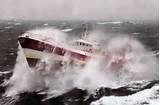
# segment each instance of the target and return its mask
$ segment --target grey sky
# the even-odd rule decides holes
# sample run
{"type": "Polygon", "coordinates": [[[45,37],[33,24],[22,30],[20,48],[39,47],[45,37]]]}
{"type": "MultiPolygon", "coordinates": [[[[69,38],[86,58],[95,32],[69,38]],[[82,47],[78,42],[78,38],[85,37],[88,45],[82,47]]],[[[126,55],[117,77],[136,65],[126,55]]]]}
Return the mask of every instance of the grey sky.
{"type": "Polygon", "coordinates": [[[39,20],[44,19],[58,20],[57,19],[64,20],[71,19],[69,20],[76,19],[98,20],[103,19],[128,19],[135,20],[133,19],[140,20],[158,20],[158,0],[0,0],[0,19],[35,19],[39,20]]]}

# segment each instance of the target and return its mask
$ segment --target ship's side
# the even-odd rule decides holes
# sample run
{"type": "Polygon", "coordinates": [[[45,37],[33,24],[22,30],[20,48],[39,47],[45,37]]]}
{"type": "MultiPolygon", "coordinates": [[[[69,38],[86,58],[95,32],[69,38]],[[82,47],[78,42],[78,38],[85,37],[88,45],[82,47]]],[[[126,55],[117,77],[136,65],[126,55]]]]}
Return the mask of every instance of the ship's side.
{"type": "Polygon", "coordinates": [[[28,61],[29,66],[36,66],[37,62],[46,56],[50,57],[52,59],[62,61],[66,55],[68,56],[70,60],[72,60],[76,62],[85,63],[86,60],[90,58],[89,56],[83,53],[79,52],[78,51],[65,48],[62,46],[60,46],[49,43],[39,40],[26,36],[20,36],[18,39],[19,43],[21,46],[26,57],[27,63],[28,61]]]}

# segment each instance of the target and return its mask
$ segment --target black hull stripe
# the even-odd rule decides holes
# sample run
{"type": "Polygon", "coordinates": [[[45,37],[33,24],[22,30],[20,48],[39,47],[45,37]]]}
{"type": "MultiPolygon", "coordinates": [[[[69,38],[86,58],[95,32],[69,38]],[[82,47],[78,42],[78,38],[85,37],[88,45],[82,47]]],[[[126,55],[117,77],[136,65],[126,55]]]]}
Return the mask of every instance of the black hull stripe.
{"type": "Polygon", "coordinates": [[[40,59],[32,58],[26,58],[29,66],[31,67],[35,67],[39,60],[40,59]]]}

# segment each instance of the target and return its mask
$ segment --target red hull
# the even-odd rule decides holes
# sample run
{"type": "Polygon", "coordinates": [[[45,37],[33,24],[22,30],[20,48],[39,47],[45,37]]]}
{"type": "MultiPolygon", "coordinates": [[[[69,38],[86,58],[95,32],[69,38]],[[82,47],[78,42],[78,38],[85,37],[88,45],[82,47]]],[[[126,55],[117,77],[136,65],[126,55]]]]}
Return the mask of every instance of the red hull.
{"type": "MultiPolygon", "coordinates": [[[[19,37],[18,40],[20,44],[22,47],[23,48],[31,49],[34,50],[38,51],[45,52],[52,54],[55,54],[63,57],[64,56],[66,55],[64,54],[68,54],[71,59],[77,59],[75,60],[85,61],[89,58],[90,58],[89,56],[79,53],[71,51],[65,48],[61,47],[46,43],[45,42],[34,39],[27,37],[19,37]]],[[[35,66],[39,59],[33,58],[28,58],[26,57],[27,60],[29,65],[31,66],[35,66]]]]}

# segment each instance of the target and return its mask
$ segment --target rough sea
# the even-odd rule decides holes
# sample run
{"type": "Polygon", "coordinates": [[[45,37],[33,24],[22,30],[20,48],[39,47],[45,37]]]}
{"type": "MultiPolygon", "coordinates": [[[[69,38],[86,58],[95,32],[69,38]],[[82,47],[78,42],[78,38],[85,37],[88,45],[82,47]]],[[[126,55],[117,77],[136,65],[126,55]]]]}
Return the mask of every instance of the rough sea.
{"type": "MultiPolygon", "coordinates": [[[[8,96],[6,92],[15,84],[9,84],[8,81],[12,76],[15,69],[15,65],[22,66],[17,64],[18,50],[19,52],[17,39],[20,35],[29,30],[40,29],[52,28],[60,30],[70,36],[69,38],[75,37],[79,37],[85,29],[84,24],[87,22],[81,21],[24,21],[12,20],[4,21],[0,20],[0,85],[0,105],[91,105],[151,105],[159,105],[159,87],[158,70],[152,70],[158,68],[159,50],[159,25],[155,23],[136,22],[130,21],[90,21],[91,26],[91,30],[94,34],[98,34],[98,37],[101,37],[101,34],[112,37],[116,37],[120,38],[124,35],[133,38],[137,41],[142,44],[146,52],[150,54],[154,57],[154,60],[157,64],[155,68],[150,67],[152,71],[156,73],[150,77],[148,71],[144,72],[136,72],[141,76],[142,74],[142,79],[138,80],[134,79],[127,84],[120,85],[115,87],[109,86],[102,86],[98,84],[95,84],[92,80],[98,82],[102,83],[104,82],[98,79],[105,79],[100,76],[96,76],[96,73],[89,73],[92,71],[84,72],[87,79],[87,74],[95,79],[91,79],[91,82],[95,85],[99,85],[98,88],[91,89],[86,86],[90,84],[84,83],[89,80],[83,81],[78,80],[82,78],[78,78],[77,82],[83,82],[80,84],[76,83],[75,87],[69,88],[63,92],[55,95],[49,95],[51,94],[45,91],[48,89],[42,90],[30,91],[26,90],[22,91],[17,94],[12,96],[8,96]],[[143,78],[143,75],[147,75],[145,78],[143,78]],[[155,76],[155,78],[152,77],[155,76]]],[[[118,44],[124,41],[122,40],[113,40],[112,44],[113,43],[118,44]]],[[[146,67],[152,63],[143,63],[146,67]]],[[[140,69],[135,66],[140,66],[136,64],[135,65],[134,69],[140,69]]],[[[84,77],[82,72],[80,77],[84,77]]],[[[21,77],[19,81],[23,81],[21,77]]],[[[110,83],[113,79],[109,79],[110,83]]],[[[15,88],[21,88],[20,86],[15,88]]],[[[61,88],[63,91],[63,86],[61,88]]],[[[74,80],[72,75],[72,79],[74,80]]],[[[151,60],[150,59],[145,60],[151,60]]],[[[20,68],[23,69],[23,67],[20,68]]]]}

